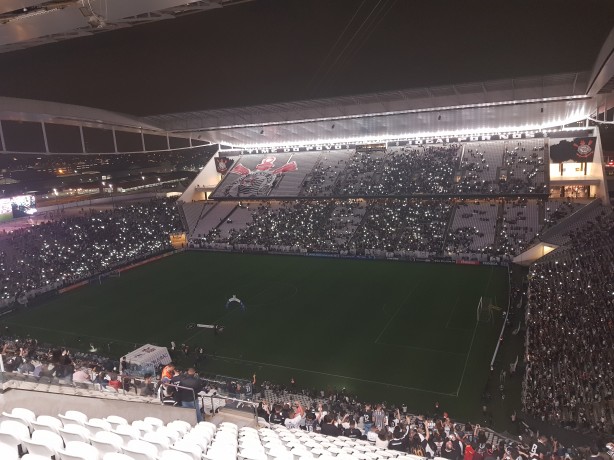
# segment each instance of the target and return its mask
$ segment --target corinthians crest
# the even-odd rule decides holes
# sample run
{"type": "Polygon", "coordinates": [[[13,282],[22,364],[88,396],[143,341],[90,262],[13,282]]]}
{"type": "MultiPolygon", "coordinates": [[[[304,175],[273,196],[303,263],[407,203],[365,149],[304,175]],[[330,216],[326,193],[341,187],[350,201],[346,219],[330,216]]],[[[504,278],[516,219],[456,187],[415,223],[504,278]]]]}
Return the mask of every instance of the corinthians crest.
{"type": "Polygon", "coordinates": [[[297,165],[295,161],[289,162],[280,167],[275,167],[276,156],[269,156],[262,159],[255,169],[251,170],[239,163],[228,173],[240,176],[224,189],[224,196],[253,196],[267,196],[272,189],[285,173],[292,172],[297,170],[297,165]]]}
{"type": "Polygon", "coordinates": [[[593,154],[593,139],[590,138],[586,139],[576,139],[577,142],[572,145],[576,148],[576,153],[579,158],[587,158],[593,154]]]}

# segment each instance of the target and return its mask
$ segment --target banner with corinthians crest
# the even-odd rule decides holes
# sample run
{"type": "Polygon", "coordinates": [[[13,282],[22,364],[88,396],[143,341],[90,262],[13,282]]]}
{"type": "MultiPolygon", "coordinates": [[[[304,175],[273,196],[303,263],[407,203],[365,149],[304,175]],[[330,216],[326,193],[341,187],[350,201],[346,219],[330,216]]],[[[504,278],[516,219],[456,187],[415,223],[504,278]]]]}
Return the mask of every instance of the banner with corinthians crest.
{"type": "Polygon", "coordinates": [[[563,139],[556,143],[550,145],[550,159],[552,163],[561,163],[565,162],[584,163],[593,162],[596,143],[596,137],[579,137],[581,138],[567,139],[563,139]]]}

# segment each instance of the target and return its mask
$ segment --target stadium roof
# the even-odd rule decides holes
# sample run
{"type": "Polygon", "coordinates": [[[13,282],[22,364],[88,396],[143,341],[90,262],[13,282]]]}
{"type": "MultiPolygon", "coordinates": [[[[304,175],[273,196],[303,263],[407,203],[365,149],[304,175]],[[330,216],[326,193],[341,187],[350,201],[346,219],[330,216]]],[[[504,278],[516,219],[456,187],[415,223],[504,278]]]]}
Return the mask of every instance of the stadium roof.
{"type": "Polygon", "coordinates": [[[467,84],[426,87],[400,91],[238,108],[163,115],[144,118],[150,124],[157,125],[169,132],[185,134],[215,142],[243,146],[329,142],[346,139],[428,136],[453,133],[492,132],[504,129],[538,129],[562,125],[583,119],[596,110],[595,101],[586,95],[589,72],[479,82],[467,84]]]}
{"type": "Polygon", "coordinates": [[[0,53],[4,53],[91,35],[178,17],[252,0],[86,0],[3,0],[0,4],[0,53]]]}
{"type": "MultiPolygon", "coordinates": [[[[85,14],[93,8],[106,24],[119,24],[111,33],[99,33],[89,25],[87,36],[0,54],[0,96],[52,101],[138,115],[152,115],[270,104],[457,84],[590,71],[600,48],[614,24],[614,2],[601,0],[520,0],[500,3],[494,11],[488,2],[368,0],[257,0],[226,8],[213,7],[230,3],[222,0],[202,1],[179,7],[176,0],[65,0],[61,2],[36,0],[57,11],[45,13],[35,10],[24,13],[40,20],[43,27],[57,14],[85,14]],[[153,10],[125,19],[128,7],[153,10]],[[193,10],[211,8],[196,14],[177,14],[177,10],[193,10]],[[144,24],[132,28],[127,24],[144,24]]],[[[0,30],[30,21],[18,14],[16,19],[0,25],[0,30]]],[[[28,45],[28,34],[22,36],[26,40],[4,46],[28,45]]]]}
{"type": "MultiPolygon", "coordinates": [[[[170,137],[191,137],[191,147],[205,141],[244,147],[325,143],[347,140],[383,140],[554,128],[595,117],[614,105],[614,7],[611,16],[591,18],[595,33],[588,38],[584,35],[571,41],[559,21],[574,11],[564,4],[556,12],[547,9],[560,2],[543,2],[530,18],[517,13],[524,26],[540,26],[527,41],[513,33],[518,49],[505,48],[510,40],[509,32],[498,35],[502,25],[483,20],[475,6],[443,2],[449,12],[456,11],[479,23],[479,31],[469,30],[473,25],[441,20],[425,25],[419,21],[407,30],[407,23],[388,13],[434,13],[432,3],[413,9],[389,0],[387,10],[378,10],[379,2],[368,0],[365,12],[348,0],[338,0],[350,10],[345,12],[336,4],[318,24],[310,22],[304,30],[315,4],[324,7],[330,3],[268,0],[177,19],[147,26],[0,55],[0,94],[19,96],[0,98],[0,120],[34,122],[39,147],[45,142],[45,123],[141,133],[135,144],[147,149],[144,133],[170,137]],[[378,36],[376,54],[362,53],[360,42],[355,49],[358,67],[336,68],[329,56],[352,60],[334,49],[339,41],[353,47],[352,37],[365,32],[378,36]],[[337,37],[333,47],[297,48],[293,42],[283,46],[294,53],[271,60],[270,51],[292,34],[305,38],[323,37],[328,46],[337,37]],[[334,92],[339,96],[296,98],[307,79],[331,83],[342,78],[347,87],[334,92]],[[138,117],[152,107],[205,107],[217,104],[206,99],[246,100],[236,107],[170,112],[138,117]],[[433,31],[438,35],[416,44],[397,39],[377,23],[363,30],[371,12],[394,32],[419,30],[418,38],[433,31]],[[211,59],[204,65],[193,53],[203,38],[192,32],[203,20],[209,27],[203,30],[207,40],[225,33],[214,46],[203,49],[211,59]],[[484,54],[466,53],[451,56],[453,40],[472,42],[475,35],[484,54]],[[347,95],[349,88],[386,88],[408,76],[406,88],[347,95]],[[530,69],[562,68],[575,59],[584,70],[526,75],[530,69]],[[193,42],[176,42],[171,35],[161,35],[169,43],[159,41],[159,32],[174,30],[183,27],[193,42]],[[252,42],[243,42],[245,30],[264,48],[254,60],[252,42]],[[404,59],[416,52],[433,53],[433,61],[404,59]],[[264,27],[253,26],[254,14],[268,12],[272,18],[259,17],[264,27]],[[440,83],[449,80],[462,82],[469,74],[481,77],[469,83],[440,83]],[[489,53],[484,40],[492,38],[497,51],[489,53]],[[217,47],[236,52],[236,56],[215,54],[217,47]],[[249,105],[251,101],[272,99],[280,102],[249,105]],[[600,51],[593,38],[608,35],[599,41],[600,51]],[[314,70],[308,66],[319,63],[325,66],[314,70]],[[591,49],[574,48],[577,42],[591,49]],[[88,105],[74,101],[99,101],[88,105]],[[433,84],[411,85],[426,80],[433,84]],[[169,97],[180,102],[168,105],[169,97]],[[237,19],[230,28],[227,19],[237,19]],[[194,58],[185,67],[185,57],[194,58]],[[500,73],[506,78],[489,78],[500,73]],[[353,21],[362,14],[362,23],[353,21]],[[278,86],[293,87],[288,92],[278,86]],[[355,33],[349,39],[345,30],[355,33]],[[133,107],[122,112],[118,107],[133,107]],[[272,61],[277,67],[267,68],[272,61]]],[[[132,7],[183,11],[236,3],[231,1],[199,2],[177,7],[177,0],[133,1],[132,7]]],[[[104,18],[127,15],[126,4],[112,0],[89,0],[88,9],[107,7],[104,18]]],[[[75,10],[83,1],[46,2],[44,7],[39,9],[75,10]]],[[[582,5],[607,13],[609,8],[597,0],[583,0],[582,5]]],[[[0,124],[0,149],[8,153],[7,143],[0,124]]],[[[513,19],[516,9],[503,11],[505,19],[513,19]]],[[[86,152],[83,130],[76,141],[86,152]]],[[[22,128],[11,125],[13,135],[22,128]]]]}

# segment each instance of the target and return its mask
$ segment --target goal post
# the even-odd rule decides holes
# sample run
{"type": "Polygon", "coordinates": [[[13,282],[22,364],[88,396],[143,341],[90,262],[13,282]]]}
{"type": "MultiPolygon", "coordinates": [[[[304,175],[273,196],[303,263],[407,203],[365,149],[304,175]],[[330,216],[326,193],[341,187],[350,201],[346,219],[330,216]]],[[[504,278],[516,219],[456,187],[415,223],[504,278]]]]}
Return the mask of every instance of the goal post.
{"type": "Polygon", "coordinates": [[[477,307],[476,318],[477,322],[491,322],[493,314],[492,313],[492,308],[493,306],[492,299],[488,297],[480,297],[480,299],[477,307]]]}

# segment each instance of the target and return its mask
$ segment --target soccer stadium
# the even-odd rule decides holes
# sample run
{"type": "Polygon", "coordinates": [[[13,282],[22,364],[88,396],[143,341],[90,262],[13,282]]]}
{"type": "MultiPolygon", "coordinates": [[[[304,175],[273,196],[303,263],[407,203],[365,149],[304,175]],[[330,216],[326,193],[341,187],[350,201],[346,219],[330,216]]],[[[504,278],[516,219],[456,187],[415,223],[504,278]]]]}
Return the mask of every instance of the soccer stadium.
{"type": "Polygon", "coordinates": [[[604,1],[545,3],[528,16],[501,7],[510,24],[483,24],[495,52],[481,51],[482,9],[474,5],[404,5],[394,0],[324,1],[232,0],[5,0],[0,3],[0,260],[3,282],[0,286],[0,460],[378,460],[549,460],[614,458],[614,219],[611,205],[614,165],[614,9],[604,1]],[[438,14],[440,6],[464,19],[418,24],[414,19],[438,14]],[[573,38],[562,24],[592,22],[593,33],[573,38]],[[211,46],[199,57],[195,46],[211,46]],[[423,46],[430,57],[412,53],[423,46]],[[471,56],[458,51],[468,42],[471,56]]]}

